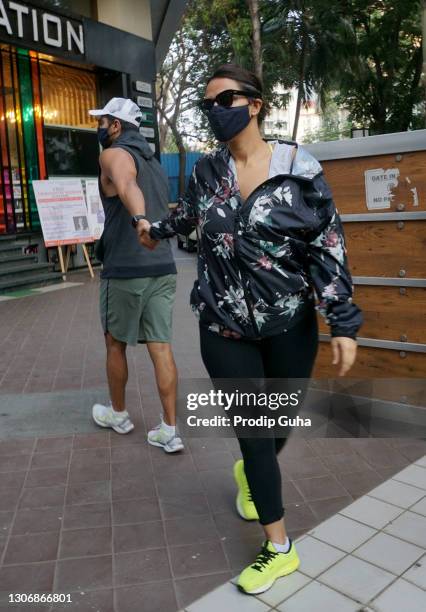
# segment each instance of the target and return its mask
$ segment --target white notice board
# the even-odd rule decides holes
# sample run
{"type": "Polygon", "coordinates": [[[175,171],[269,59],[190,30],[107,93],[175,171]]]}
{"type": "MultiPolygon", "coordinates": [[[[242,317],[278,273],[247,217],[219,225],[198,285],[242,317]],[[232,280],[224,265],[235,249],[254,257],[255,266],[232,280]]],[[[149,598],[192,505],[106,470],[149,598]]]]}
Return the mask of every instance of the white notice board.
{"type": "Polygon", "coordinates": [[[67,179],[63,180],[40,180],[32,181],[44,239],[46,247],[93,242],[94,238],[90,229],[84,193],[80,179],[67,179]]]}
{"type": "Polygon", "coordinates": [[[89,179],[84,181],[85,183],[87,210],[89,225],[93,237],[96,241],[101,237],[104,227],[105,216],[99,192],[98,179],[89,179]]]}

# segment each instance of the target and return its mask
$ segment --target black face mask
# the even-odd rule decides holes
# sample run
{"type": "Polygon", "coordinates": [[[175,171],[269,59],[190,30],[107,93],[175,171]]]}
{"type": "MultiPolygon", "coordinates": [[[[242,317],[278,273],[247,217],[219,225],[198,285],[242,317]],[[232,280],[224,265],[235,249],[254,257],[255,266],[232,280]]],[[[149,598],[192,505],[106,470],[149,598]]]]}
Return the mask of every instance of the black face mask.
{"type": "Polygon", "coordinates": [[[206,114],[211,128],[216,138],[221,142],[228,142],[248,125],[251,119],[249,111],[249,105],[226,108],[217,104],[206,114]]]}
{"type": "Polygon", "coordinates": [[[100,144],[103,148],[107,148],[112,144],[110,138],[111,140],[110,134],[109,136],[108,131],[109,127],[98,127],[97,130],[97,134],[98,140],[100,144]]]}

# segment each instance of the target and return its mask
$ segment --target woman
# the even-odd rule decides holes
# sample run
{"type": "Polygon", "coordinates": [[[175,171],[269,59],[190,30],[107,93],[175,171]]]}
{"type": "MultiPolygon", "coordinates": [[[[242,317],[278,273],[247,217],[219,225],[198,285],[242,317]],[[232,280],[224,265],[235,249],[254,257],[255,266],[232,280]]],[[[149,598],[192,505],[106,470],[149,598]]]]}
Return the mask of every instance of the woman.
{"type": "MultiPolygon", "coordinates": [[[[236,65],[229,64],[220,67],[209,80],[201,106],[217,139],[225,144],[215,152],[203,156],[195,165],[185,197],[168,217],[152,225],[142,221],[141,243],[153,249],[155,241],[177,234],[189,234],[197,224],[200,235],[198,277],[191,294],[191,307],[199,315],[201,352],[204,364],[211,378],[309,378],[317,351],[318,337],[314,300],[314,289],[319,300],[319,306],[331,328],[333,361],[340,375],[345,375],[355,361],[356,335],[362,321],[361,311],[352,301],[352,282],[347,266],[342,227],[320,165],[311,155],[293,143],[266,143],[258,129],[264,114],[261,83],[255,75],[236,65]]],[[[244,570],[237,581],[239,589],[250,594],[260,593],[271,587],[275,580],[296,570],[299,564],[297,553],[286,532],[281,494],[281,477],[277,456],[286,440],[270,438],[238,438],[243,458],[233,468],[238,488],[237,510],[245,520],[259,520],[267,537],[254,563],[244,570]]]]}

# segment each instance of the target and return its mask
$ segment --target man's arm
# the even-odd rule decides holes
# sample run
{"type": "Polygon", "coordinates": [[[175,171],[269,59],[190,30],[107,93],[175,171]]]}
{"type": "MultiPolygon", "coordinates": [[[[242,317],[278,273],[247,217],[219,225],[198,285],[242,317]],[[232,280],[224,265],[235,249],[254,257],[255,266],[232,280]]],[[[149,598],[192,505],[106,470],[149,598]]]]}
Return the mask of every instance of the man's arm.
{"type": "Polygon", "coordinates": [[[131,155],[125,150],[119,148],[105,149],[100,156],[100,163],[102,174],[109,179],[115,188],[120,199],[131,216],[146,214],[145,202],[143,194],[136,181],[137,173],[135,163],[131,155]]]}

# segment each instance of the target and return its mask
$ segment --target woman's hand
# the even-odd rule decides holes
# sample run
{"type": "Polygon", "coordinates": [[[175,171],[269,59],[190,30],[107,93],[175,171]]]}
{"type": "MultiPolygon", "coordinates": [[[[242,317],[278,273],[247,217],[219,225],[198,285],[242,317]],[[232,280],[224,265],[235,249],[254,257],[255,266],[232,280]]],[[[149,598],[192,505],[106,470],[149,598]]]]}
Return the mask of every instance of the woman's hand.
{"type": "Polygon", "coordinates": [[[346,374],[354,364],[356,357],[357,345],[356,341],[351,338],[345,337],[335,337],[331,339],[331,343],[333,358],[332,364],[337,365],[339,369],[338,374],[340,376],[345,376],[346,374]]]}
{"type": "Polygon", "coordinates": [[[138,234],[139,243],[150,250],[154,250],[158,244],[159,241],[152,239],[149,234],[150,229],[152,225],[146,220],[139,220],[137,225],[136,230],[138,234]]]}

